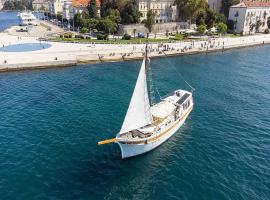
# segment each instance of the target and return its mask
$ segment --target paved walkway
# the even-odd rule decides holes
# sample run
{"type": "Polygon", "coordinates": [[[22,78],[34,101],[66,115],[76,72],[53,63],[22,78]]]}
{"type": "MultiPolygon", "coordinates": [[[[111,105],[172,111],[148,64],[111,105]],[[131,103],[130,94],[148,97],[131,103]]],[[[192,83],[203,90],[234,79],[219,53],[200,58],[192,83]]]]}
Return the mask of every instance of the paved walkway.
{"type": "MultiPolygon", "coordinates": [[[[93,62],[117,60],[134,59],[142,58],[145,46],[144,44],[123,44],[119,45],[115,44],[85,44],[71,43],[49,42],[52,46],[49,48],[36,51],[26,52],[4,52],[0,50],[0,70],[9,70],[9,68],[27,68],[27,66],[36,67],[43,66],[49,65],[47,66],[66,64],[68,63],[73,64],[79,62],[93,62]]],[[[150,44],[151,50],[151,57],[168,55],[187,54],[214,51],[225,49],[242,47],[270,43],[270,35],[262,34],[262,35],[228,38],[217,38],[206,41],[182,42],[163,44],[164,45],[156,44],[150,44]]],[[[36,37],[21,37],[10,35],[7,33],[0,33],[0,46],[22,43],[39,42],[36,37]]]]}

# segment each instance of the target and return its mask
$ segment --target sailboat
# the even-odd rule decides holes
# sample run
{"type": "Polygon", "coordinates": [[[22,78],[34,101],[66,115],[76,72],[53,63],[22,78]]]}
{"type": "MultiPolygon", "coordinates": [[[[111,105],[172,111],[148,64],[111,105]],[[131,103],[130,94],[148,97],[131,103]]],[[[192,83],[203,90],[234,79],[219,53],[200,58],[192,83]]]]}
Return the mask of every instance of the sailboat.
{"type": "Polygon", "coordinates": [[[128,109],[122,125],[121,129],[115,138],[98,142],[98,145],[101,145],[111,143],[117,143],[121,149],[122,159],[139,155],[152,150],[160,145],[172,136],[184,123],[193,108],[193,103],[192,92],[179,89],[163,97],[158,103],[151,105],[150,104],[148,92],[147,73],[148,66],[150,61],[148,57],[148,46],[147,44],[144,58],[142,62],[140,70],[128,109]]]}

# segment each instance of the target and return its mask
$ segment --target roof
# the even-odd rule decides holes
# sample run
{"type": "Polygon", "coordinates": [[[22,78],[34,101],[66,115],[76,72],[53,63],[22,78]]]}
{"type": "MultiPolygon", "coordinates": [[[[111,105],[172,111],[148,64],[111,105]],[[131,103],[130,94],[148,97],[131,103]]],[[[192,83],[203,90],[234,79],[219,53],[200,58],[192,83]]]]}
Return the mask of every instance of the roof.
{"type": "MultiPolygon", "coordinates": [[[[90,0],[72,0],[72,6],[77,7],[87,7],[89,3],[90,0]]],[[[100,8],[101,0],[96,0],[96,4],[98,8],[99,6],[100,8]]]]}
{"type": "Polygon", "coordinates": [[[32,3],[33,4],[43,4],[48,3],[48,0],[33,0],[32,3]]]}
{"type": "Polygon", "coordinates": [[[244,8],[251,7],[270,7],[270,1],[268,0],[244,0],[242,1],[238,4],[237,4],[230,7],[240,7],[244,8]]]}

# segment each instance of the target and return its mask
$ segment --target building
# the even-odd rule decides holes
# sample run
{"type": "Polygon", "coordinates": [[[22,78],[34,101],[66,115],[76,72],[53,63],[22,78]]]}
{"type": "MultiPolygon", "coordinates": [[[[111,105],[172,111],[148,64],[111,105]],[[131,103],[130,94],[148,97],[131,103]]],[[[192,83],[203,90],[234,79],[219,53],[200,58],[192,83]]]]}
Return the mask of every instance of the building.
{"type": "Polygon", "coordinates": [[[139,12],[143,13],[142,14],[142,18],[141,16],[140,21],[142,21],[146,19],[147,17],[147,13],[149,10],[153,10],[156,14],[156,23],[174,22],[177,21],[178,17],[178,10],[176,5],[174,5],[174,0],[138,0],[139,12]]]}
{"type": "MultiPolygon", "coordinates": [[[[73,18],[75,14],[80,13],[84,12],[82,11],[87,11],[87,7],[89,3],[89,0],[67,0],[64,2],[63,11],[63,17],[67,19],[69,19],[73,18]]],[[[96,3],[98,11],[98,16],[100,12],[100,6],[101,2],[100,0],[96,0],[96,3]]]]}
{"type": "Polygon", "coordinates": [[[52,14],[59,14],[63,13],[63,8],[65,0],[50,0],[49,3],[49,12],[52,14]]]}
{"type": "Polygon", "coordinates": [[[34,11],[48,11],[49,9],[49,2],[46,0],[33,0],[32,2],[32,6],[34,11]]]}
{"type": "Polygon", "coordinates": [[[63,18],[68,19],[68,20],[72,18],[73,18],[74,15],[72,7],[72,0],[67,0],[64,2],[63,9],[63,18]]]}
{"type": "Polygon", "coordinates": [[[213,9],[216,13],[219,13],[221,10],[222,4],[222,0],[207,0],[207,1],[209,8],[213,9]]]}
{"type": "Polygon", "coordinates": [[[240,33],[244,35],[251,34],[255,34],[255,32],[263,32],[268,28],[267,23],[270,19],[270,1],[247,0],[246,0],[245,0],[234,6],[231,6],[229,13],[229,17],[228,19],[233,21],[234,27],[235,32],[240,33]]]}

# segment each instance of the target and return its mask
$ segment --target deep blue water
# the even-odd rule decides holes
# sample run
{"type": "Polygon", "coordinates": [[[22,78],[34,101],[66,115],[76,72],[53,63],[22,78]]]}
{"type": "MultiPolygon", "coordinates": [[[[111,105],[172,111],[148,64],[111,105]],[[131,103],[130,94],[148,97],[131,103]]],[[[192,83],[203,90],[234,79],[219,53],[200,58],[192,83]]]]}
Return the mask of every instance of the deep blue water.
{"type": "Polygon", "coordinates": [[[1,51],[8,52],[20,52],[35,51],[44,49],[49,48],[53,45],[47,43],[41,42],[43,43],[25,43],[10,45],[3,47],[0,48],[0,53],[1,51]]]}
{"type": "Polygon", "coordinates": [[[17,12],[0,12],[0,32],[6,30],[4,29],[11,27],[9,26],[14,26],[19,24],[19,21],[17,16],[17,12]]]}
{"type": "Polygon", "coordinates": [[[175,71],[179,72],[197,89],[194,93],[195,107],[185,124],[172,138],[158,148],[144,155],[121,161],[119,147],[115,144],[100,146],[95,145],[97,141],[114,137],[121,126],[139,69],[140,61],[108,63],[85,65],[67,68],[1,73],[0,79],[0,199],[160,199],[223,200],[227,199],[242,200],[268,200],[270,196],[270,61],[269,54],[270,46],[243,49],[205,55],[198,55],[157,59],[152,60],[153,79],[162,95],[179,88],[188,89],[175,71]]]}
{"type": "MultiPolygon", "coordinates": [[[[18,16],[17,17],[18,12],[0,12],[0,32],[3,31],[11,26],[17,26],[19,25],[19,21],[18,16]]],[[[34,14],[37,18],[41,18],[41,20],[44,16],[43,13],[34,13],[34,14]]]]}

